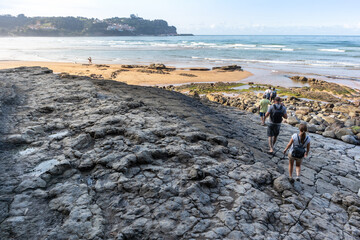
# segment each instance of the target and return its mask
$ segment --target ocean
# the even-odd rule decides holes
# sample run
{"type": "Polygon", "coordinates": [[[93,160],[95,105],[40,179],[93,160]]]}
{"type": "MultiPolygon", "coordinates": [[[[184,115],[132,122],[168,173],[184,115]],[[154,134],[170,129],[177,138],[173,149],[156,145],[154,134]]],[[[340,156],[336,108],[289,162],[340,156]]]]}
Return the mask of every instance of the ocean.
{"type": "Polygon", "coordinates": [[[122,64],[138,64],[161,63],[178,67],[209,67],[236,64],[241,65],[244,69],[256,74],[246,80],[288,86],[296,86],[300,84],[288,81],[288,76],[297,75],[302,75],[339,83],[360,89],[360,36],[288,36],[284,35],[278,36],[242,36],[176,36],[154,37],[147,36],[139,37],[28,37],[0,38],[0,60],[46,61],[86,63],[89,56],[93,58],[93,63],[122,64]]]}

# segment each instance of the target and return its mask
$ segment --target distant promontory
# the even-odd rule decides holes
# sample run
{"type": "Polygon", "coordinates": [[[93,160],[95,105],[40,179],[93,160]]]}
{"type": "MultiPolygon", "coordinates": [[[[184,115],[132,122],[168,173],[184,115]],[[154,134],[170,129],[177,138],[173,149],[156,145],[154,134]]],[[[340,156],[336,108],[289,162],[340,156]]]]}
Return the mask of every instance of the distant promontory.
{"type": "Polygon", "coordinates": [[[128,18],[124,18],[114,17],[101,20],[96,18],[74,17],[27,17],[23,14],[19,14],[18,16],[4,15],[0,15],[0,36],[140,36],[144,35],[157,36],[178,36],[177,31],[175,26],[169,26],[167,22],[161,19],[151,20],[144,19],[133,14],[128,18]]]}

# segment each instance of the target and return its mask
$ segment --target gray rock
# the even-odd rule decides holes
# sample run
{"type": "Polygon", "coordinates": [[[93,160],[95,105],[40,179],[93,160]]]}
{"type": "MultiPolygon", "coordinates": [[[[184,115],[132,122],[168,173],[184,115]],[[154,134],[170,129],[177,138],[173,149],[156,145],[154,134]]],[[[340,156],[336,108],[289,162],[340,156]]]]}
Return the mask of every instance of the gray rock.
{"type": "Polygon", "coordinates": [[[350,129],[344,128],[339,128],[341,129],[337,129],[335,132],[336,138],[341,139],[342,139],[342,137],[346,135],[351,135],[352,137],[353,133],[350,129]]]}
{"type": "Polygon", "coordinates": [[[93,142],[91,136],[88,134],[80,134],[79,136],[74,139],[68,140],[67,139],[66,144],[73,148],[74,149],[80,150],[89,147],[93,142]]]}
{"type": "Polygon", "coordinates": [[[316,133],[318,130],[319,132],[318,127],[318,126],[312,124],[308,124],[307,127],[308,127],[308,131],[311,133],[316,133]]]}
{"type": "Polygon", "coordinates": [[[8,135],[5,139],[5,143],[6,142],[10,144],[28,144],[32,142],[31,138],[27,135],[18,134],[14,134],[9,136],[8,135]]]}
{"type": "Polygon", "coordinates": [[[341,137],[341,140],[347,143],[354,144],[359,144],[359,141],[352,135],[345,135],[341,137]]]}
{"type": "Polygon", "coordinates": [[[336,136],[334,131],[324,131],[322,134],[323,136],[331,138],[335,138],[336,136]]]}
{"type": "Polygon", "coordinates": [[[285,190],[291,189],[292,187],[292,186],[287,177],[283,175],[275,179],[273,185],[275,190],[280,193],[284,191],[285,190]]]}
{"type": "Polygon", "coordinates": [[[215,178],[211,176],[209,176],[205,177],[202,181],[201,179],[200,183],[206,186],[211,188],[215,188],[217,186],[217,182],[215,178]]]}
{"type": "Polygon", "coordinates": [[[300,123],[300,120],[295,116],[288,116],[288,119],[286,120],[288,124],[293,125],[295,125],[300,123]]]}
{"type": "Polygon", "coordinates": [[[45,188],[46,186],[46,182],[42,179],[38,177],[36,177],[29,179],[25,180],[22,182],[20,184],[15,190],[17,192],[22,192],[26,190],[34,189],[39,188],[45,188]]]}

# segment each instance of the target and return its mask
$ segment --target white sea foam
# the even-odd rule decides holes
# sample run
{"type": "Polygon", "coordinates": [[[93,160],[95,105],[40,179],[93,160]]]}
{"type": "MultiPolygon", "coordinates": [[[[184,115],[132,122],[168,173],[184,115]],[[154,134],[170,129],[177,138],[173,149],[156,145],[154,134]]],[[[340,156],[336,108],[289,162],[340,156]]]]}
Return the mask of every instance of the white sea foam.
{"type": "Polygon", "coordinates": [[[238,47],[242,47],[255,48],[256,46],[257,45],[249,44],[232,44],[229,46],[238,47]]]}
{"type": "Polygon", "coordinates": [[[287,46],[282,45],[260,45],[263,47],[276,48],[283,48],[287,46]]]}
{"type": "Polygon", "coordinates": [[[202,59],[214,62],[214,61],[233,62],[242,62],[255,63],[276,64],[300,65],[320,66],[323,67],[340,67],[338,66],[345,67],[343,66],[354,67],[359,66],[360,68],[360,64],[351,63],[347,62],[332,62],[324,61],[312,60],[290,61],[272,60],[252,59],[241,59],[221,58],[211,58],[191,57],[193,58],[202,59]]]}
{"type": "Polygon", "coordinates": [[[347,50],[339,49],[318,49],[319,51],[332,52],[344,52],[347,50]]]}

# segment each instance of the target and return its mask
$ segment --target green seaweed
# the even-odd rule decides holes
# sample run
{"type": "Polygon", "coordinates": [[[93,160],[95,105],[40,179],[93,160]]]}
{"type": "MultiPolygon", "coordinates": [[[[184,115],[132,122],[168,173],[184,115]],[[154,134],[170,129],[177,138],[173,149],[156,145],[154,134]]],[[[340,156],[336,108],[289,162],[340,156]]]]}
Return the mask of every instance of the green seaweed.
{"type": "Polygon", "coordinates": [[[247,84],[241,83],[223,83],[225,84],[220,83],[212,84],[207,84],[209,83],[204,84],[198,83],[200,84],[195,84],[185,85],[178,87],[177,86],[177,90],[182,90],[186,91],[195,92],[195,91],[200,94],[204,94],[221,92],[234,93],[239,92],[239,90],[233,89],[233,88],[242,86],[247,84]]]}
{"type": "Polygon", "coordinates": [[[352,131],[355,133],[360,133],[360,126],[355,126],[351,127],[352,131]]]}

